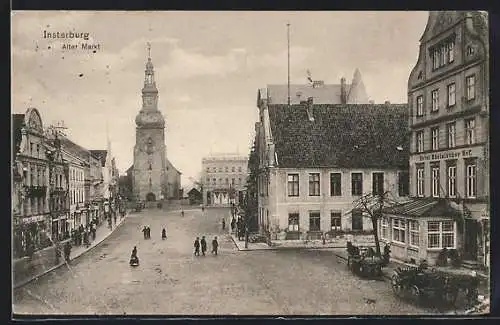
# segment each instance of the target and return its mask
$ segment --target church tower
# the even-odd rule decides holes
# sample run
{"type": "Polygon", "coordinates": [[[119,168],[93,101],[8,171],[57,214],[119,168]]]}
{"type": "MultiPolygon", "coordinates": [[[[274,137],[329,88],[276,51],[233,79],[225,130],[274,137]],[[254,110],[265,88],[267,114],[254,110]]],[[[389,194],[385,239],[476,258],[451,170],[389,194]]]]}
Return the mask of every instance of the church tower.
{"type": "Polygon", "coordinates": [[[144,84],[142,91],[142,108],[139,112],[135,120],[136,126],[136,143],[134,147],[133,182],[133,188],[135,199],[149,201],[162,200],[167,192],[165,178],[166,180],[166,156],[165,133],[165,120],[162,114],[158,109],[158,93],[154,76],[154,69],[150,53],[150,46],[148,43],[148,59],[146,65],[144,84]]]}

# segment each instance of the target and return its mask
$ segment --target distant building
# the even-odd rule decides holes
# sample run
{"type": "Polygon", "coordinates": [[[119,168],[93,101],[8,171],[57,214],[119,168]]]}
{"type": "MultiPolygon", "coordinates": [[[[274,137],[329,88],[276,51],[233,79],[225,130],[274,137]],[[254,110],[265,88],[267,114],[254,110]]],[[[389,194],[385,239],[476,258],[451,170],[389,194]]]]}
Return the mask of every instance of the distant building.
{"type": "Polygon", "coordinates": [[[404,201],[408,194],[407,104],[315,104],[313,98],[298,104],[268,104],[266,98],[258,98],[259,121],[256,125],[256,139],[260,164],[258,182],[258,218],[260,231],[273,234],[286,232],[286,239],[319,238],[322,233],[335,233],[339,231],[358,232],[372,229],[371,221],[361,211],[353,210],[353,201],[368,193],[378,194],[389,191],[396,200],[404,201]]]}
{"type": "Polygon", "coordinates": [[[245,189],[247,174],[248,157],[237,154],[232,154],[220,153],[209,156],[202,159],[202,164],[203,204],[209,206],[229,206],[233,203],[238,205],[245,189]]]}
{"type": "Polygon", "coordinates": [[[408,79],[409,122],[411,131],[410,158],[410,193],[413,200],[405,205],[389,209],[381,225],[381,237],[392,244],[392,254],[403,260],[413,259],[417,261],[424,259],[433,264],[442,248],[458,250],[467,263],[489,266],[490,243],[489,234],[490,221],[489,186],[489,56],[488,20],[487,15],[479,12],[453,11],[430,12],[424,33],[420,40],[420,50],[417,62],[408,79]]]}
{"type": "Polygon", "coordinates": [[[203,197],[201,192],[195,188],[192,188],[187,194],[189,198],[189,202],[191,205],[203,203],[202,202],[203,197]]]}
{"type": "Polygon", "coordinates": [[[168,184],[167,191],[167,195],[166,199],[172,199],[177,200],[182,199],[181,188],[181,177],[182,173],[175,168],[171,162],[167,159],[166,158],[167,168],[167,180],[168,184]]]}
{"type": "MultiPolygon", "coordinates": [[[[368,104],[369,100],[361,75],[360,71],[356,68],[351,83],[347,84],[345,78],[341,78],[341,84],[326,84],[322,81],[314,81],[309,84],[290,84],[290,104],[299,104],[312,96],[315,104],[368,104]]],[[[279,85],[268,85],[267,88],[260,89],[258,95],[259,99],[265,99],[269,105],[276,104],[288,104],[288,85],[284,84],[279,85]]]]}

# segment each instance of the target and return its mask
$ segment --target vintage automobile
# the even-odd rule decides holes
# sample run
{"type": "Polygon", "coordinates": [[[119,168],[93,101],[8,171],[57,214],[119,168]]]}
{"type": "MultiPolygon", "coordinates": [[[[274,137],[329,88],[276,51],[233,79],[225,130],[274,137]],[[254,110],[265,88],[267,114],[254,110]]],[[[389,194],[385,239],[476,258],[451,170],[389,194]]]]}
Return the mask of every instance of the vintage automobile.
{"type": "Polygon", "coordinates": [[[426,299],[429,301],[438,301],[450,306],[454,306],[461,291],[464,292],[468,304],[474,304],[477,298],[477,288],[479,284],[479,280],[474,273],[468,275],[464,274],[451,274],[434,268],[430,269],[420,266],[408,266],[406,267],[400,267],[395,270],[391,278],[392,289],[397,296],[403,298],[415,299],[420,302],[426,299]]]}
{"type": "Polygon", "coordinates": [[[386,264],[383,258],[376,256],[373,252],[369,253],[371,250],[362,253],[358,247],[351,244],[353,243],[347,242],[347,248],[348,256],[347,265],[351,272],[360,276],[369,277],[378,277],[383,276],[382,269],[386,264]]]}

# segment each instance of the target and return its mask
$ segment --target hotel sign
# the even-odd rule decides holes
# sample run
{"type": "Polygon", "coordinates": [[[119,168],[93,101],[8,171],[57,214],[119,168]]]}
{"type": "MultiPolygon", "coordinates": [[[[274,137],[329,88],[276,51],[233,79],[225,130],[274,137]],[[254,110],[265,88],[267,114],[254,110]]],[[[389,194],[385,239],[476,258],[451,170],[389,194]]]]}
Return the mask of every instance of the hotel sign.
{"type": "Polygon", "coordinates": [[[21,223],[26,224],[36,223],[37,222],[42,221],[46,218],[45,217],[44,215],[38,215],[40,216],[35,216],[23,218],[19,219],[21,220],[21,223]]]}
{"type": "Polygon", "coordinates": [[[454,159],[478,158],[483,157],[483,148],[479,146],[470,148],[472,147],[462,149],[452,150],[443,151],[439,152],[424,154],[415,154],[410,157],[410,162],[416,163],[417,162],[434,161],[454,159]]]}

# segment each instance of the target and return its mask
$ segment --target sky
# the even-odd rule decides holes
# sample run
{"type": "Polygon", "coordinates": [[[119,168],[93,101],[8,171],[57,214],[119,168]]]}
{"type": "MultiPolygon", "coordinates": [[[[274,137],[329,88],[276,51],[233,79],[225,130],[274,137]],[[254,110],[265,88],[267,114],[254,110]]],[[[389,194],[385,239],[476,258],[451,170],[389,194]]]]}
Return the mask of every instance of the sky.
{"type": "Polygon", "coordinates": [[[36,107],[41,114],[44,127],[62,120],[67,128],[66,133],[71,140],[88,149],[106,149],[108,135],[120,175],[133,164],[133,149],[135,142],[135,118],[142,106],[141,95],[147,58],[147,43],[151,43],[151,53],[159,95],[159,107],[166,119],[167,157],[182,174],[182,185],[187,185],[200,174],[202,156],[222,152],[248,154],[254,137],[254,126],[258,118],[256,103],[258,89],[270,84],[287,84],[287,33],[286,24],[290,22],[290,83],[307,84],[307,69],[315,80],[322,80],[326,83],[339,84],[341,76],[351,81],[355,68],[359,69],[369,97],[376,102],[407,103],[407,77],[417,61],[420,38],[424,31],[428,15],[426,11],[362,12],[285,12],[199,12],[176,11],[154,12],[124,12],[16,11],[11,15],[12,51],[12,113],[24,113],[28,107],[36,107]],[[44,31],[88,33],[90,39],[44,39],[44,31]],[[81,43],[100,45],[95,51],[81,49],[81,43]],[[64,44],[78,45],[76,49],[63,49],[64,44]]]}

